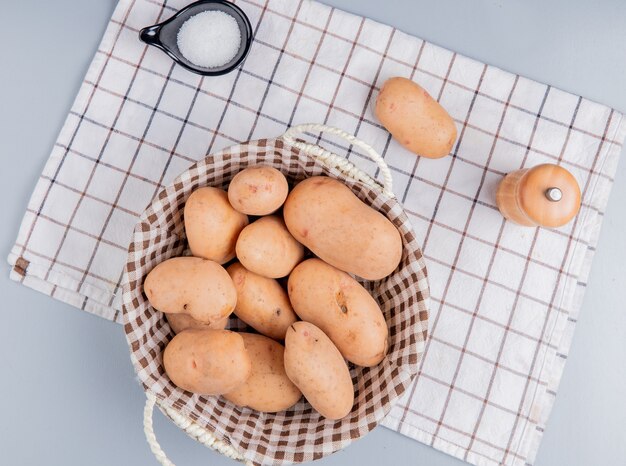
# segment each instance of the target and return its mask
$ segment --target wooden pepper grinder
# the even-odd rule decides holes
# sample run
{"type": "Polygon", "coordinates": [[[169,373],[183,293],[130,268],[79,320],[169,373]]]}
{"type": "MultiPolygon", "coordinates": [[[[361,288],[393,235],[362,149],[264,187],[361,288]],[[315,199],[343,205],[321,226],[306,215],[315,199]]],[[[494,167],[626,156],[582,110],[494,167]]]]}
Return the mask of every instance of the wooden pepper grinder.
{"type": "Polygon", "coordinates": [[[557,227],[567,224],[580,210],[581,194],[577,181],[571,173],[558,165],[550,164],[542,164],[531,168],[518,170],[506,175],[498,187],[496,197],[497,206],[504,217],[518,224],[526,226],[534,226],[557,227]]]}

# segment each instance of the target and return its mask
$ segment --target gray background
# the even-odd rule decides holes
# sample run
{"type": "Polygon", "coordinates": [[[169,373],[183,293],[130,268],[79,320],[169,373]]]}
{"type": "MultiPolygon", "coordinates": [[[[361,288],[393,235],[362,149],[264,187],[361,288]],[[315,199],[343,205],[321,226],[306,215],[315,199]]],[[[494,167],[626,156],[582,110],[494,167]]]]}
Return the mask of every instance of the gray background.
{"type": "MultiPolygon", "coordinates": [[[[0,272],[0,295],[3,301],[0,330],[0,463],[8,465],[156,465],[143,437],[141,418],[144,399],[141,388],[135,380],[121,326],[78,311],[8,280],[9,267],[3,262],[0,272]]],[[[536,0],[360,0],[325,0],[329,4],[370,17],[459,52],[626,111],[626,1],[610,1],[536,0]]],[[[0,72],[0,189],[1,207],[0,252],[6,257],[15,238],[28,199],[89,64],[115,4],[115,0],[1,0],[0,42],[2,46],[0,72]]],[[[536,465],[541,466],[626,465],[626,267],[626,211],[626,164],[622,162],[615,182],[573,347],[536,465]]],[[[364,439],[316,464],[407,465],[452,466],[461,462],[384,428],[378,428],[364,439]]],[[[194,442],[158,414],[154,427],[165,450],[179,466],[235,464],[194,442]]]]}

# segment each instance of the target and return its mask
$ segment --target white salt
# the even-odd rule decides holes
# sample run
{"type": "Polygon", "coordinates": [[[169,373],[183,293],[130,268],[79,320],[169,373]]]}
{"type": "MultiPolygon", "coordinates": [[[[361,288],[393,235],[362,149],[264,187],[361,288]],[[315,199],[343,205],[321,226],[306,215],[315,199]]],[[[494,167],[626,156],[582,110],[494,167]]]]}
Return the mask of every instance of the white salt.
{"type": "Polygon", "coordinates": [[[241,34],[237,21],[230,15],[221,11],[205,11],[191,17],[183,24],[178,33],[177,38],[178,47],[183,56],[195,65],[208,68],[218,67],[229,63],[236,55],[240,48],[241,42],[241,34]]]}

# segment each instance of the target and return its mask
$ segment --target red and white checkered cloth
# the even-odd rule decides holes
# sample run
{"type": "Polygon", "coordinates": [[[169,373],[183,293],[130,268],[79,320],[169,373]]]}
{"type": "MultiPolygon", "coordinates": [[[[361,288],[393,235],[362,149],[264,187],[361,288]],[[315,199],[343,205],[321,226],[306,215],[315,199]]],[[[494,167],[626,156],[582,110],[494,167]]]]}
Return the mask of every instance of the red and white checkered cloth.
{"type": "MultiPolygon", "coordinates": [[[[395,193],[409,213],[428,264],[432,296],[430,335],[420,373],[408,394],[384,421],[386,426],[477,465],[522,465],[533,462],[557,389],[570,344],[626,128],[622,115],[605,106],[475,61],[367,19],[306,0],[236,0],[251,19],[256,38],[244,67],[223,77],[203,78],[174,65],[164,54],[137,41],[138,29],[166,18],[188,2],[181,0],[120,0],[31,199],[8,261],[13,265],[12,278],[70,304],[112,320],[120,320],[120,278],[135,220],[154,196],[180,172],[205,155],[241,141],[280,135],[291,125],[305,122],[324,123],[347,130],[376,147],[393,170],[395,193]],[[438,160],[419,158],[401,148],[377,122],[370,107],[383,80],[398,75],[416,80],[441,102],[457,122],[460,136],[451,156],[438,160]],[[503,220],[495,206],[495,187],[505,173],[545,162],[560,163],[575,175],[583,192],[583,207],[574,221],[559,230],[524,228],[503,220]]],[[[376,167],[342,144],[323,138],[321,144],[346,156],[372,175],[376,167]]]]}

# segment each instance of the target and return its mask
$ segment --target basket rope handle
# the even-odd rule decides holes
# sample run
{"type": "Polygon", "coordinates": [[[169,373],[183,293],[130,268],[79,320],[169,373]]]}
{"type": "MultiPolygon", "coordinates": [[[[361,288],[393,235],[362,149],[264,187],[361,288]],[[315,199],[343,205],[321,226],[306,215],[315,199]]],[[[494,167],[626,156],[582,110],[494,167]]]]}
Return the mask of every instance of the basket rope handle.
{"type": "Polygon", "coordinates": [[[384,160],[373,147],[349,133],[338,128],[320,124],[302,124],[291,127],[283,134],[282,139],[289,144],[321,160],[321,161],[334,166],[354,178],[358,179],[371,186],[372,185],[390,197],[394,197],[392,189],[393,187],[393,181],[390,169],[384,160]],[[324,132],[332,134],[345,139],[353,145],[363,150],[365,154],[377,164],[382,175],[383,180],[382,185],[363,172],[347,160],[317,145],[295,140],[296,135],[304,133],[305,132],[324,132]]]}
{"type": "Polygon", "coordinates": [[[163,466],[176,466],[167,457],[160,445],[153,430],[153,412],[156,402],[156,398],[154,394],[148,391],[146,393],[146,402],[144,408],[144,434],[152,452],[159,463],[163,466]]]}
{"type": "MultiPolygon", "coordinates": [[[[216,438],[211,432],[200,426],[176,411],[165,406],[161,405],[160,406],[176,425],[197,441],[205,446],[215,450],[224,455],[232,459],[242,462],[247,466],[252,466],[251,462],[247,461],[230,445],[216,438]]],[[[148,390],[146,392],[146,402],[144,408],[144,434],[152,452],[159,463],[163,466],[175,466],[173,462],[167,458],[157,439],[153,429],[153,411],[157,401],[155,394],[148,390]]]]}

